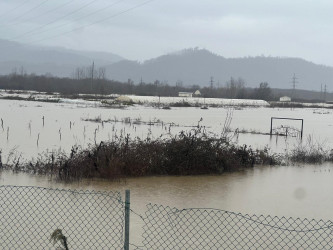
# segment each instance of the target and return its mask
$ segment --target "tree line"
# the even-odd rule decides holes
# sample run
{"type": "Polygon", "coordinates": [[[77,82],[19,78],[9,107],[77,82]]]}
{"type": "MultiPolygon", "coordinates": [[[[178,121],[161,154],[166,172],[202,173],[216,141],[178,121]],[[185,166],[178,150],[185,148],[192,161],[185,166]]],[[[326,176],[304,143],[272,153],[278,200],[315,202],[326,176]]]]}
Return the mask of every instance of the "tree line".
{"type": "Polygon", "coordinates": [[[50,93],[57,92],[64,95],[87,94],[130,94],[148,96],[178,96],[178,92],[190,92],[194,93],[197,89],[201,92],[201,97],[212,98],[225,98],[252,99],[275,100],[268,82],[264,82],[260,83],[257,88],[247,88],[244,80],[240,78],[237,79],[232,77],[223,86],[213,87],[215,86],[205,87],[201,87],[197,85],[189,86],[183,86],[182,82],[178,81],[174,86],[164,82],[156,81],[147,83],[142,81],[139,83],[135,83],[129,78],[127,82],[123,82],[107,79],[105,76],[105,68],[95,68],[92,66],[84,68],[78,68],[73,71],[72,77],[56,77],[49,74],[42,75],[28,74],[24,71],[18,73],[15,71],[11,74],[0,76],[0,88],[8,90],[31,90],[50,93]]]}

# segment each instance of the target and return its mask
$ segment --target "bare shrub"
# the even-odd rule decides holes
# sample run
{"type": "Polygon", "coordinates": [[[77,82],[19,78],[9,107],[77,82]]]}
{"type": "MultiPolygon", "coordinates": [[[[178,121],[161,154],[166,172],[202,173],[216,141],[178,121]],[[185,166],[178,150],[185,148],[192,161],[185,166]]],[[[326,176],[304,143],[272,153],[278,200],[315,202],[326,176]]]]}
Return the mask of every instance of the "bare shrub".
{"type": "Polygon", "coordinates": [[[262,158],[261,162],[273,164],[268,152],[262,154],[258,151],[254,151],[246,145],[240,146],[231,143],[223,138],[218,138],[208,135],[203,127],[199,126],[186,132],[184,130],[174,137],[153,139],[147,138],[144,140],[138,138],[132,139],[127,135],[108,142],[102,142],[97,145],[90,145],[87,149],[82,149],[77,146],[72,147],[70,155],[68,156],[62,152],[43,153],[37,159],[26,164],[22,169],[23,170],[38,174],[45,174],[55,176],[61,180],[69,181],[84,178],[97,178],[116,179],[128,176],[170,175],[220,174],[226,171],[232,171],[244,168],[252,167],[258,161],[258,157],[262,158]]]}
{"type": "Polygon", "coordinates": [[[287,156],[290,161],[294,162],[315,163],[321,163],[325,161],[328,161],[333,160],[332,155],[332,151],[327,150],[324,142],[320,142],[316,140],[315,140],[313,136],[308,136],[305,142],[299,141],[301,142],[297,143],[290,153],[287,153],[287,156]]]}

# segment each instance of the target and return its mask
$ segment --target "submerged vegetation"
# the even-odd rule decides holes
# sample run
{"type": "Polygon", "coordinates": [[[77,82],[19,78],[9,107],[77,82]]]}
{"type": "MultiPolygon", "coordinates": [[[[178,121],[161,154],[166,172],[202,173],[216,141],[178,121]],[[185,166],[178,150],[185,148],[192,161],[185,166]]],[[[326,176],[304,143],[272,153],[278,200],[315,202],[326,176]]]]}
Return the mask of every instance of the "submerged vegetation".
{"type": "Polygon", "coordinates": [[[299,163],[321,163],[326,162],[328,161],[333,162],[333,151],[332,149],[330,150],[325,147],[324,143],[319,142],[315,140],[312,136],[308,136],[305,142],[297,144],[287,155],[288,159],[292,162],[299,163]]]}
{"type": "MultiPolygon", "coordinates": [[[[110,141],[103,141],[98,144],[95,137],[95,143],[86,148],[78,146],[73,146],[69,155],[61,151],[55,152],[44,152],[35,159],[25,162],[20,155],[16,155],[14,150],[9,153],[6,164],[2,162],[0,153],[0,169],[6,169],[51,176],[63,181],[79,180],[83,178],[102,178],[112,180],[127,177],[161,175],[188,175],[219,174],[253,167],[255,164],[276,165],[299,163],[322,163],[326,161],[333,161],[333,150],[327,150],[324,144],[316,141],[311,136],[302,141],[284,154],[272,154],[267,147],[261,150],[255,150],[246,145],[237,145],[234,141],[240,132],[260,133],[256,131],[231,131],[230,126],[233,114],[229,109],[221,133],[217,135],[206,131],[206,126],[201,126],[202,117],[196,126],[187,131],[182,131],[175,135],[169,133],[154,139],[148,136],[144,140],[138,137],[134,138],[124,132],[120,136],[114,135],[110,141]]],[[[132,125],[146,124],[151,125],[160,125],[166,128],[173,125],[157,119],[147,122],[142,121],[140,117],[136,118],[126,117],[122,119],[115,118],[108,120],[103,120],[99,116],[92,119],[87,118],[82,120],[100,123],[104,126],[104,122],[119,122],[132,125]]]]}
{"type": "MultiPolygon", "coordinates": [[[[283,154],[272,154],[268,148],[256,150],[247,145],[239,145],[234,142],[240,133],[245,133],[269,135],[259,131],[242,129],[230,130],[233,113],[233,109],[229,109],[222,128],[221,134],[217,135],[206,131],[207,127],[200,125],[202,117],[197,125],[186,126],[173,123],[168,123],[156,118],[144,121],[140,116],[136,118],[130,117],[102,119],[101,115],[94,118],[80,118],[85,121],[100,123],[94,131],[94,143],[87,148],[83,148],[74,145],[69,155],[63,152],[46,152],[41,154],[35,159],[26,162],[20,154],[15,154],[15,148],[8,153],[4,162],[1,156],[2,152],[0,149],[0,169],[9,169],[15,171],[22,171],[30,173],[52,176],[64,181],[77,180],[84,178],[95,178],[116,179],[131,176],[219,174],[252,167],[257,164],[272,165],[300,163],[322,163],[326,161],[333,161],[333,150],[327,150],[323,143],[318,143],[311,136],[283,154]],[[161,126],[163,135],[155,139],[150,138],[151,128],[149,127],[148,137],[144,139],[138,137],[133,138],[122,129],[117,132],[114,125],[116,123],[132,126],[135,132],[138,125],[153,126],[161,126]],[[100,127],[104,128],[105,123],[112,123],[112,141],[109,134],[109,141],[97,142],[96,134],[100,127]],[[186,127],[187,131],[182,131],[176,135],[170,132],[171,127],[186,127]]],[[[6,134],[7,142],[9,137],[9,126],[4,127],[4,122],[1,117],[1,126],[3,134],[6,134]]],[[[40,142],[40,132],[37,136],[37,148],[40,142]]],[[[31,120],[28,125],[29,133],[31,137],[31,120]]],[[[62,134],[60,127],[58,136],[61,142],[62,134]]],[[[75,122],[70,121],[70,130],[75,122]]],[[[85,137],[86,128],[84,125],[83,136],[85,137]]],[[[276,132],[276,136],[282,135],[276,132]]],[[[44,115],[42,119],[44,125],[44,115]]]]}
{"type": "Polygon", "coordinates": [[[231,118],[229,114],[220,136],[212,135],[206,132],[205,127],[199,126],[200,120],[197,127],[187,132],[181,131],[178,135],[165,138],[152,139],[148,137],[144,139],[137,138],[133,139],[128,135],[117,137],[112,141],[96,143],[85,149],[76,146],[72,147],[70,155],[60,151],[56,153],[45,152],[36,159],[29,162],[21,162],[19,157],[14,157],[11,164],[1,164],[0,168],[51,176],[63,181],[79,180],[83,178],[102,178],[112,180],[127,177],[162,175],[188,175],[219,174],[252,167],[257,164],[270,165],[277,165],[299,163],[322,163],[326,161],[333,161],[333,151],[325,149],[324,145],[309,137],[305,142],[297,144],[294,148],[283,154],[272,154],[268,148],[261,150],[254,150],[246,145],[240,146],[232,142],[233,133],[228,132],[231,118]]]}
{"type": "Polygon", "coordinates": [[[114,179],[131,176],[164,175],[187,175],[210,174],[220,174],[226,171],[232,171],[252,167],[256,164],[276,164],[277,162],[275,157],[269,155],[267,150],[259,151],[245,145],[239,146],[229,142],[226,138],[221,136],[221,138],[209,137],[203,127],[198,127],[187,132],[181,132],[176,136],[166,139],[148,139],[142,140],[138,138],[132,140],[128,135],[109,142],[102,142],[97,145],[93,145],[86,149],[81,149],[78,147],[73,147],[69,156],[61,153],[57,154],[44,154],[39,156],[37,160],[22,164],[16,164],[8,167],[16,171],[24,171],[39,174],[43,174],[55,176],[61,180],[75,180],[83,178],[99,178],[114,179]]]}

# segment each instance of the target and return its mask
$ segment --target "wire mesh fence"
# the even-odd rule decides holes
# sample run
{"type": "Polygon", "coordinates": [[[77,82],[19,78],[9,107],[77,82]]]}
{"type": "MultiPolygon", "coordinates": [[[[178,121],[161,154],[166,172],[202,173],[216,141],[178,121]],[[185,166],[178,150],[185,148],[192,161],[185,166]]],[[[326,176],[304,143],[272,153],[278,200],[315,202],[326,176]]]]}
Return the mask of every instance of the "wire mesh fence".
{"type": "Polygon", "coordinates": [[[67,238],[68,249],[210,249],[333,249],[333,223],[329,221],[257,215],[245,215],[212,208],[201,208],[179,209],[161,205],[149,204],[144,215],[129,209],[129,191],[125,202],[123,201],[120,192],[77,191],[41,188],[35,187],[0,186],[0,249],[63,249],[64,247],[59,241],[54,246],[50,239],[51,235],[56,229],[60,229],[67,238]],[[131,235],[127,238],[129,222],[125,215],[129,211],[142,221],[143,227],[142,242],[139,246],[129,243],[126,248],[126,242],[130,241],[131,235]]]}
{"type": "Polygon", "coordinates": [[[124,221],[124,203],[122,202],[120,193],[116,192],[74,191],[68,190],[50,189],[34,187],[0,186],[0,249],[62,249],[62,245],[59,240],[54,246],[50,239],[52,233],[57,229],[61,229],[64,236],[66,236],[69,249],[122,249],[124,245],[123,233],[124,221]]]}
{"type": "Polygon", "coordinates": [[[145,221],[143,237],[143,249],[333,249],[333,235],[332,233],[333,225],[331,221],[301,219],[281,217],[246,215],[215,209],[207,209],[195,208],[179,210],[178,209],[157,205],[148,204],[146,215],[143,219],[145,221]]]}

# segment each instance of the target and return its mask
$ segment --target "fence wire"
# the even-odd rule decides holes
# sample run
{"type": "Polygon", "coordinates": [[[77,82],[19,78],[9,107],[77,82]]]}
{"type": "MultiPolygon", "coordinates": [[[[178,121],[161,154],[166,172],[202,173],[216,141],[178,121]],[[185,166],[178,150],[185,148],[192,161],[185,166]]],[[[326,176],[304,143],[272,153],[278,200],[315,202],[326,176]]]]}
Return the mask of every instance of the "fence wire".
{"type": "Polygon", "coordinates": [[[124,204],[121,200],[120,192],[73,191],[69,190],[50,189],[35,187],[0,186],[0,249],[64,249],[59,241],[54,246],[50,239],[52,233],[57,229],[61,229],[64,236],[67,236],[68,249],[122,249],[124,245],[123,233],[124,221],[124,204]]]}
{"type": "Polygon", "coordinates": [[[332,231],[333,227],[333,223],[329,221],[267,216],[247,215],[214,209],[199,209],[193,208],[180,210],[159,205],[148,204],[145,219],[144,217],[143,249],[233,249],[333,249],[333,236],[332,231]]]}
{"type": "MultiPolygon", "coordinates": [[[[60,242],[54,245],[50,239],[52,233],[59,228],[67,238],[68,249],[124,249],[125,204],[119,192],[76,191],[32,187],[0,186],[0,249],[64,249],[60,242]]],[[[333,221],[316,220],[270,216],[245,215],[212,208],[200,208],[180,209],[148,203],[146,212],[144,216],[132,210],[130,211],[143,221],[143,240],[141,245],[130,244],[130,249],[142,250],[147,249],[174,249],[260,249],[333,249],[333,221]]]]}

